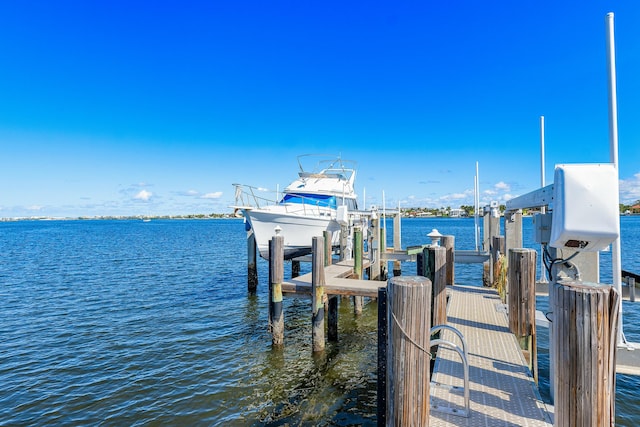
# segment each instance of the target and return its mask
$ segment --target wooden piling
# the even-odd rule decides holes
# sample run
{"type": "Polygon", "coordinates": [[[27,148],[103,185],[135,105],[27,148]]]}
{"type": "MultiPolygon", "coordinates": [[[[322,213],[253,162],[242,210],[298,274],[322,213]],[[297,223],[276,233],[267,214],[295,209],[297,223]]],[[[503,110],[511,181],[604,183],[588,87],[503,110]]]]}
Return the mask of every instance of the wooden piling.
{"type": "Polygon", "coordinates": [[[455,274],[454,250],[455,246],[455,236],[451,235],[445,235],[440,238],[442,248],[443,246],[446,250],[446,268],[445,266],[446,273],[446,286],[454,286],[455,274]]]}
{"type": "Polygon", "coordinates": [[[339,296],[335,295],[329,297],[328,302],[327,330],[327,340],[334,342],[338,341],[338,322],[339,312],[338,308],[339,296]]]}
{"type": "Polygon", "coordinates": [[[635,278],[633,277],[629,277],[628,280],[629,293],[629,297],[631,302],[635,302],[636,298],[635,297],[635,278]]]}
{"type": "Polygon", "coordinates": [[[552,291],[554,295],[552,334],[556,350],[554,360],[556,367],[556,379],[554,383],[554,426],[611,426],[615,424],[615,397],[617,336],[620,296],[612,286],[566,280],[555,284],[552,291]]]}
{"type": "Polygon", "coordinates": [[[378,336],[377,359],[377,425],[381,427],[386,426],[387,388],[387,374],[386,370],[387,366],[387,342],[388,338],[387,321],[387,287],[380,287],[378,290],[378,336]]]}
{"type": "Polygon", "coordinates": [[[332,232],[328,230],[324,230],[323,232],[324,242],[323,246],[324,250],[324,266],[328,266],[332,264],[332,232]]]}
{"type": "Polygon", "coordinates": [[[300,261],[296,260],[292,260],[291,265],[291,277],[294,278],[298,277],[300,274],[300,261]]]}
{"type": "Polygon", "coordinates": [[[380,257],[381,253],[380,248],[380,221],[377,217],[371,219],[371,228],[372,228],[370,244],[370,259],[371,263],[370,268],[370,278],[374,280],[380,280],[381,270],[381,264],[380,257]]]}
{"type": "Polygon", "coordinates": [[[325,245],[323,237],[314,237],[312,243],[312,346],[313,352],[323,351],[325,347],[324,318],[325,282],[325,277],[324,273],[325,269],[325,245]]]}
{"type": "MultiPolygon", "coordinates": [[[[362,229],[359,227],[355,227],[354,232],[354,245],[353,243],[354,251],[354,273],[355,279],[363,279],[363,238],[362,229]]],[[[364,302],[362,296],[353,296],[354,308],[354,314],[359,315],[362,313],[363,306],[364,302]]]]}
{"type": "Polygon", "coordinates": [[[439,246],[429,246],[423,250],[423,256],[422,256],[424,267],[423,266],[424,275],[432,282],[431,325],[443,325],[447,323],[446,306],[446,254],[447,250],[443,247],[439,246]]]}
{"type": "Polygon", "coordinates": [[[255,235],[252,229],[247,230],[247,271],[248,275],[247,277],[248,291],[251,293],[255,293],[257,289],[258,282],[257,259],[257,246],[256,242],[255,235]]]}
{"type": "Polygon", "coordinates": [[[515,335],[519,342],[534,378],[537,383],[537,352],[535,319],[536,297],[535,291],[536,285],[536,268],[537,252],[532,249],[517,248],[509,250],[508,275],[508,309],[509,329],[515,335]]]}
{"type": "MultiPolygon", "coordinates": [[[[382,227],[384,228],[380,228],[380,254],[386,253],[387,249],[386,240],[386,228],[382,227]]],[[[385,263],[381,263],[380,270],[381,268],[379,280],[387,280],[388,276],[388,262],[383,262],[385,263]]]]}
{"type": "Polygon", "coordinates": [[[269,242],[269,267],[270,289],[270,315],[271,313],[270,323],[272,335],[272,345],[281,347],[284,343],[284,321],[282,301],[283,301],[282,286],[284,279],[284,240],[283,236],[274,236],[269,242]]]}
{"type": "MultiPolygon", "coordinates": [[[[482,242],[484,251],[491,253],[492,240],[493,236],[500,236],[500,217],[496,217],[492,215],[489,209],[485,209],[483,220],[483,240],[482,242]]],[[[491,258],[483,263],[483,286],[491,286],[493,282],[493,263],[491,258]]]]}
{"type": "Polygon", "coordinates": [[[387,404],[386,419],[387,425],[400,426],[428,426],[430,406],[429,390],[430,382],[430,358],[431,298],[432,292],[430,279],[420,276],[400,276],[391,278],[388,283],[387,300],[387,328],[388,332],[387,349],[387,404]]]}
{"type": "MultiPolygon", "coordinates": [[[[402,251],[401,234],[401,218],[400,209],[398,209],[398,213],[393,217],[393,222],[394,232],[393,236],[394,246],[395,251],[402,251]]],[[[397,260],[394,260],[393,265],[393,276],[401,276],[401,261],[397,260]]]]}

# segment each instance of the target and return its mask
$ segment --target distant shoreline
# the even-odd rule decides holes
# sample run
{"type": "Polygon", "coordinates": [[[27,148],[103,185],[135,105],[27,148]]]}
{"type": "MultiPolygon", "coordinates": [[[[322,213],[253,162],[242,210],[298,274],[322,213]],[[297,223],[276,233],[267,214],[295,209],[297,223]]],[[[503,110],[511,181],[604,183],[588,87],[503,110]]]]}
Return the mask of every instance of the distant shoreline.
{"type": "Polygon", "coordinates": [[[96,216],[90,217],[86,216],[72,217],[49,217],[45,216],[39,217],[26,217],[4,218],[0,218],[0,222],[38,221],[71,221],[86,220],[90,221],[97,220],[134,220],[138,221],[149,220],[182,220],[191,219],[206,220],[229,219],[242,219],[231,214],[191,214],[187,215],[174,215],[152,216],[143,215],[125,216],[96,216]]]}

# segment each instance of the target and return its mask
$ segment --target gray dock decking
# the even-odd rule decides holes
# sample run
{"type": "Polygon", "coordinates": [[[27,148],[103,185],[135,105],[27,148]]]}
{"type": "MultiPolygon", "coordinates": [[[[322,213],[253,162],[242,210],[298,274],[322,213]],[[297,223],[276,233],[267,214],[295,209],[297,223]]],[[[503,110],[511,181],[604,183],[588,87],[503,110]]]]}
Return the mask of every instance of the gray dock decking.
{"type": "MultiPolygon", "coordinates": [[[[459,330],[467,342],[469,358],[470,414],[468,418],[431,410],[429,426],[552,426],[553,408],[543,403],[515,337],[508,329],[508,322],[506,314],[497,310],[500,300],[495,290],[487,288],[456,286],[450,289],[451,296],[447,313],[449,325],[459,330]]],[[[460,358],[455,351],[440,346],[432,380],[445,385],[463,386],[463,371],[460,358]]],[[[463,391],[453,391],[431,385],[431,404],[464,410],[463,391]]],[[[444,330],[442,337],[459,345],[459,341],[452,332],[444,330]]]]}

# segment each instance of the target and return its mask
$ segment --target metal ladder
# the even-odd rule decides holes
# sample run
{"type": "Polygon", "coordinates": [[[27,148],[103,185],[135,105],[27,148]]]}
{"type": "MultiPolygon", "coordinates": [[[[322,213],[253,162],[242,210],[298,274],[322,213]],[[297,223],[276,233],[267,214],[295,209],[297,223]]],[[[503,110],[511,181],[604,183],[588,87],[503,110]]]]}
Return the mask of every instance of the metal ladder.
{"type": "MultiPolygon", "coordinates": [[[[441,345],[447,347],[456,351],[461,358],[463,366],[464,384],[464,400],[465,410],[431,404],[431,410],[443,413],[466,417],[470,417],[469,377],[468,352],[466,342],[461,332],[454,328],[448,325],[436,325],[430,329],[431,335],[437,332],[445,329],[451,331],[458,336],[462,345],[462,349],[454,343],[441,338],[430,341],[430,346],[441,345]]],[[[434,387],[446,388],[452,391],[460,391],[462,387],[443,384],[433,381],[429,384],[434,387]]]]}

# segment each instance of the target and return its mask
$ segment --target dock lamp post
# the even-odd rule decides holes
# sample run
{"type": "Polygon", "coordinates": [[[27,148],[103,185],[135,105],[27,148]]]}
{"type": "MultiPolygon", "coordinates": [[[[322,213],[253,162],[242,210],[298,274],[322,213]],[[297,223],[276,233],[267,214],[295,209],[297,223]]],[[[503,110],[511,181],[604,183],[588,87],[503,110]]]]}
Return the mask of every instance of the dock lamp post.
{"type": "Polygon", "coordinates": [[[432,231],[426,235],[431,239],[431,246],[439,246],[440,239],[443,235],[436,229],[432,229],[432,231]]]}

